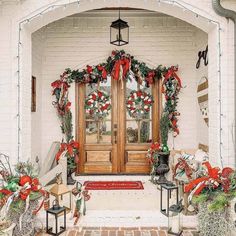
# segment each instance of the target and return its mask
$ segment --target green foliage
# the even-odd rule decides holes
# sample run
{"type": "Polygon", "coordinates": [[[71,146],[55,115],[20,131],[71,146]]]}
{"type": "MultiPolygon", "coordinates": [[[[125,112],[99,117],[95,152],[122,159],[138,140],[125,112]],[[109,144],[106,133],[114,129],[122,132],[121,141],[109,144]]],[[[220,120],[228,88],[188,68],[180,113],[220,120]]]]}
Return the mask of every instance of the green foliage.
{"type": "Polygon", "coordinates": [[[10,210],[13,212],[17,213],[21,213],[25,208],[25,203],[26,205],[25,201],[24,201],[20,199],[17,201],[13,201],[10,206],[10,210]]]}
{"type": "Polygon", "coordinates": [[[32,177],[33,178],[34,178],[38,176],[38,170],[39,169],[35,168],[35,166],[29,161],[25,162],[18,162],[16,166],[15,167],[16,176],[12,176],[12,179],[8,181],[13,182],[18,182],[19,180],[19,176],[22,175],[27,175],[32,177]]]}
{"type": "Polygon", "coordinates": [[[76,162],[75,164],[74,158],[67,158],[67,169],[70,170],[74,170],[76,167],[76,162]]]}
{"type": "Polygon", "coordinates": [[[32,190],[29,196],[29,200],[36,200],[42,197],[42,193],[38,192],[34,192],[32,190]]]}
{"type": "Polygon", "coordinates": [[[61,117],[61,129],[63,134],[65,134],[66,140],[68,144],[73,138],[72,132],[73,132],[72,115],[71,111],[70,110],[66,112],[65,111],[65,115],[61,117]]]}
{"type": "Polygon", "coordinates": [[[228,196],[224,193],[219,193],[221,194],[218,194],[208,206],[209,211],[213,212],[214,211],[220,211],[224,210],[227,205],[228,207],[229,200],[228,196]]]}
{"type": "Polygon", "coordinates": [[[193,197],[192,202],[195,204],[199,204],[207,201],[208,199],[208,195],[206,194],[201,194],[197,196],[195,196],[193,197]]]}
{"type": "Polygon", "coordinates": [[[163,145],[167,145],[168,137],[168,135],[170,127],[170,122],[168,113],[164,112],[163,111],[160,121],[160,130],[161,140],[163,145]]]}
{"type": "Polygon", "coordinates": [[[230,200],[232,200],[235,196],[236,198],[236,193],[235,191],[231,191],[227,193],[224,192],[219,190],[218,191],[208,190],[198,195],[193,197],[192,202],[195,204],[201,204],[205,203],[207,208],[209,212],[224,211],[226,207],[228,207],[230,200]]]}

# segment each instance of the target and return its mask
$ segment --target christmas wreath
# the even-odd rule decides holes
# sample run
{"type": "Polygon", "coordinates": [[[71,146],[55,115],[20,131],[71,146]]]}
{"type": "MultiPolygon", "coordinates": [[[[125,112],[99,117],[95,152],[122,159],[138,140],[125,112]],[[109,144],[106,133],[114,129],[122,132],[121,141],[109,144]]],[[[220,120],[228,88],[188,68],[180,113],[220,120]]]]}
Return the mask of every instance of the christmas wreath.
{"type": "Polygon", "coordinates": [[[129,114],[132,118],[139,119],[145,118],[150,112],[151,107],[153,102],[153,98],[152,98],[151,94],[148,93],[142,90],[137,90],[139,91],[134,90],[132,91],[131,91],[129,96],[128,96],[126,104],[129,114]]]}
{"type": "Polygon", "coordinates": [[[109,112],[111,109],[111,103],[109,95],[107,95],[104,91],[96,90],[92,92],[86,97],[85,104],[86,115],[88,118],[92,118],[96,120],[98,119],[102,119],[106,118],[109,114],[109,112]]]}

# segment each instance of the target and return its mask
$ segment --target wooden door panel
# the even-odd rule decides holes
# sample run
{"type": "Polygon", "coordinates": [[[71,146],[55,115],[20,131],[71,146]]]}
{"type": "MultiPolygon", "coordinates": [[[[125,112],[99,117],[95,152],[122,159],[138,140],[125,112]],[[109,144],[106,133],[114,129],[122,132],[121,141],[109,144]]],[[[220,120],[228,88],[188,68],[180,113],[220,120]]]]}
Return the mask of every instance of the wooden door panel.
{"type": "Polygon", "coordinates": [[[150,166],[147,162],[146,166],[145,164],[133,163],[127,163],[125,167],[125,171],[126,173],[135,174],[149,174],[150,172],[150,166]]]}
{"type": "Polygon", "coordinates": [[[110,162],[86,162],[84,165],[84,173],[89,174],[103,174],[112,173],[112,163],[110,162]]]}
{"type": "Polygon", "coordinates": [[[111,151],[86,151],[86,162],[111,162],[111,151]]]}
{"type": "Polygon", "coordinates": [[[146,163],[147,158],[146,157],[147,151],[126,151],[126,156],[127,158],[126,163],[129,162],[133,162],[146,163]]]}

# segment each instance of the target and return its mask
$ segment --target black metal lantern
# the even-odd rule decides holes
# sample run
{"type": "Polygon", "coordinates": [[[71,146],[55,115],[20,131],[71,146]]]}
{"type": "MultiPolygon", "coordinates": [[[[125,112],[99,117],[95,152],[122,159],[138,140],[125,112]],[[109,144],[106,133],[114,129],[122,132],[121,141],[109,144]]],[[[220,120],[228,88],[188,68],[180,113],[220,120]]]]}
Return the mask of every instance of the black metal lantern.
{"type": "Polygon", "coordinates": [[[110,43],[117,46],[121,46],[125,45],[129,43],[129,26],[127,22],[120,19],[120,8],[119,10],[119,19],[115,21],[113,21],[110,27],[110,43]]]}
{"type": "Polygon", "coordinates": [[[169,217],[169,212],[170,206],[174,204],[177,205],[179,203],[179,199],[178,186],[177,186],[173,184],[171,185],[163,184],[161,185],[160,194],[160,209],[161,213],[169,217]],[[166,193],[166,199],[163,198],[163,194],[164,190],[166,193]]]}
{"type": "Polygon", "coordinates": [[[53,207],[47,210],[46,213],[46,233],[51,235],[55,235],[56,236],[61,234],[66,231],[66,208],[64,207],[60,207],[58,202],[56,199],[53,203],[53,207]],[[49,214],[54,215],[54,223],[53,220],[50,220],[50,224],[51,224],[49,227],[49,220],[48,218],[49,214]],[[63,216],[64,218],[63,223],[61,226],[61,221],[60,223],[59,218],[60,217],[63,216]]]}

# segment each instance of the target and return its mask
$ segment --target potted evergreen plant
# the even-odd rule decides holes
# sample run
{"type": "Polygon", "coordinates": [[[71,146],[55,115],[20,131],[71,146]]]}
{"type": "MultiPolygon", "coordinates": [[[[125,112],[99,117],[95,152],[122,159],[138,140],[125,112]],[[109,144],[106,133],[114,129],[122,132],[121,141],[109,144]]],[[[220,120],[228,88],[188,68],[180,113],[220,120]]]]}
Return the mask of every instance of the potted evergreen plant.
{"type": "Polygon", "coordinates": [[[168,113],[164,112],[163,113],[160,120],[160,133],[162,144],[157,143],[153,143],[148,151],[147,157],[148,157],[150,164],[151,162],[152,168],[151,174],[152,178],[151,181],[154,183],[161,184],[165,183],[167,184],[170,182],[166,179],[165,175],[170,169],[168,165],[169,153],[169,149],[167,144],[168,138],[169,128],[169,120],[168,113]],[[155,175],[159,175],[159,179],[158,180],[154,180],[155,175]]]}
{"type": "Polygon", "coordinates": [[[222,170],[219,168],[212,168],[209,162],[205,162],[203,165],[204,170],[202,176],[194,180],[185,186],[185,192],[190,192],[189,200],[191,200],[193,204],[196,204],[198,208],[198,225],[200,233],[200,236],[225,236],[229,235],[231,230],[233,226],[231,219],[229,208],[231,200],[236,197],[236,173],[232,168],[227,167],[222,170]]]}
{"type": "Polygon", "coordinates": [[[35,169],[33,164],[29,162],[21,162],[17,163],[16,167],[14,172],[12,171],[8,156],[0,153],[0,173],[3,183],[0,187],[0,215],[2,222],[2,229],[0,226],[0,235],[3,231],[3,235],[24,236],[30,235],[31,236],[35,235],[34,228],[34,215],[39,211],[42,206],[39,201],[43,202],[43,197],[45,192],[42,187],[38,180],[37,175],[38,171],[35,169]]]}

